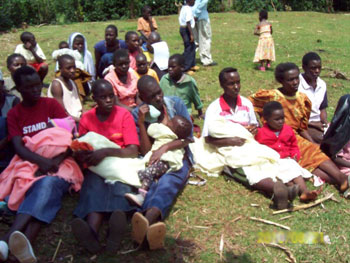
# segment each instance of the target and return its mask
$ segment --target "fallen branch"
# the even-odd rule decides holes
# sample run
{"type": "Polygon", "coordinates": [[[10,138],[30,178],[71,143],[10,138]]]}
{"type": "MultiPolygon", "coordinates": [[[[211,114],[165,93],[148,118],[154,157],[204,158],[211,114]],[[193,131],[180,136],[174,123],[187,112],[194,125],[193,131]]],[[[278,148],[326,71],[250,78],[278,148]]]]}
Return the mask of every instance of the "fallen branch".
{"type": "Polygon", "coordinates": [[[293,212],[295,211],[307,209],[318,205],[322,203],[327,200],[331,199],[333,197],[334,193],[331,194],[323,198],[319,199],[312,203],[297,206],[287,209],[286,209],[275,211],[273,212],[274,216],[275,214],[279,214],[289,212],[293,212]]]}
{"type": "Polygon", "coordinates": [[[280,249],[285,252],[285,253],[288,257],[289,261],[293,263],[297,263],[296,259],[292,253],[289,248],[283,247],[277,244],[273,243],[266,243],[266,245],[271,247],[280,249]]]}
{"type": "Polygon", "coordinates": [[[219,248],[220,256],[220,260],[222,261],[224,244],[224,234],[221,235],[221,236],[219,248]]]}
{"type": "Polygon", "coordinates": [[[288,230],[290,230],[290,227],[277,223],[267,220],[254,217],[249,217],[249,219],[267,224],[272,225],[288,230]]]}
{"type": "Polygon", "coordinates": [[[58,252],[62,242],[62,239],[59,239],[59,241],[57,247],[53,256],[51,262],[54,262],[56,258],[58,252]]]}

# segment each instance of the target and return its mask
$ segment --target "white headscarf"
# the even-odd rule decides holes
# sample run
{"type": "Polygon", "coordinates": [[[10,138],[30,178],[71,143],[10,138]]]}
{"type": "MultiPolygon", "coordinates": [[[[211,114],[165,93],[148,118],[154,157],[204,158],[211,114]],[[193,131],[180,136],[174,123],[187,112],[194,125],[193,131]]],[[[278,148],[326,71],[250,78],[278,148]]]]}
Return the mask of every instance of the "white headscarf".
{"type": "Polygon", "coordinates": [[[73,33],[69,36],[68,43],[70,49],[73,49],[73,42],[75,38],[79,35],[83,37],[84,41],[84,50],[83,54],[84,58],[84,65],[86,69],[87,72],[92,76],[92,80],[95,80],[96,73],[95,72],[95,65],[91,54],[88,50],[87,47],[87,43],[86,39],[83,34],[76,32],[74,33],[73,33]]]}

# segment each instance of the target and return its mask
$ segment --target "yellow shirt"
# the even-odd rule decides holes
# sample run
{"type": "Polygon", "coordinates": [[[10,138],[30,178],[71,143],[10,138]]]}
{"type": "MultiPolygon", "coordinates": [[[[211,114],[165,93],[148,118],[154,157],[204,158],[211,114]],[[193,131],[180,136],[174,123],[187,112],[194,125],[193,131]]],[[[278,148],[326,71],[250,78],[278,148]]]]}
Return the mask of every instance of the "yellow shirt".
{"type": "MultiPolygon", "coordinates": [[[[159,83],[159,79],[157,73],[152,69],[148,69],[148,72],[145,74],[144,75],[148,75],[152,77],[157,80],[158,84],[159,83]]],[[[139,78],[141,78],[143,75],[141,75],[136,71],[134,71],[135,75],[139,78]]]]}

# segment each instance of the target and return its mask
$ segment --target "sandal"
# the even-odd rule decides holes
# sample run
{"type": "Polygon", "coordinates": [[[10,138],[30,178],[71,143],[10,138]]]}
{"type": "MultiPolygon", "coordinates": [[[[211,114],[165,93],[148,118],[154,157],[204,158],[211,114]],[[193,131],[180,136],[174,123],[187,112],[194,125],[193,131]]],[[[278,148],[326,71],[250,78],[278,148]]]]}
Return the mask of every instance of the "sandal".
{"type": "Polygon", "coordinates": [[[115,211],[114,211],[110,217],[109,222],[109,233],[108,231],[106,250],[109,252],[115,252],[119,250],[121,241],[124,234],[125,234],[127,227],[127,221],[125,213],[119,210],[115,211]]]}
{"type": "Polygon", "coordinates": [[[150,250],[153,250],[160,249],[164,248],[164,240],[166,232],[166,227],[164,223],[162,222],[157,222],[149,227],[147,233],[147,239],[149,246],[150,250]]]}
{"type": "Polygon", "coordinates": [[[134,241],[140,245],[142,244],[145,238],[149,227],[149,223],[147,219],[141,213],[137,212],[135,212],[131,220],[132,228],[132,237],[134,241]]]}
{"type": "Polygon", "coordinates": [[[91,253],[94,254],[98,253],[101,249],[101,247],[99,243],[96,235],[86,221],[80,218],[75,218],[72,222],[72,231],[75,238],[79,241],[80,245],[81,245],[91,253]]]}

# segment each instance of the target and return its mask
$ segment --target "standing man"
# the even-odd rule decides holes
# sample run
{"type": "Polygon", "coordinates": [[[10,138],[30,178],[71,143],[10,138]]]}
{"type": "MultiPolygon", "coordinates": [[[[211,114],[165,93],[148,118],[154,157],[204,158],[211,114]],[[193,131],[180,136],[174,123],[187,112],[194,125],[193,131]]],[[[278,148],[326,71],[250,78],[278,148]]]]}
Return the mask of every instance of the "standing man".
{"type": "Polygon", "coordinates": [[[199,46],[200,62],[205,66],[214,66],[218,64],[212,60],[211,51],[210,52],[211,46],[211,38],[212,36],[209,15],[207,9],[207,5],[209,0],[196,0],[192,10],[196,22],[194,31],[195,39],[198,42],[199,46]]]}

